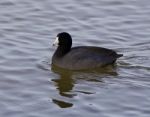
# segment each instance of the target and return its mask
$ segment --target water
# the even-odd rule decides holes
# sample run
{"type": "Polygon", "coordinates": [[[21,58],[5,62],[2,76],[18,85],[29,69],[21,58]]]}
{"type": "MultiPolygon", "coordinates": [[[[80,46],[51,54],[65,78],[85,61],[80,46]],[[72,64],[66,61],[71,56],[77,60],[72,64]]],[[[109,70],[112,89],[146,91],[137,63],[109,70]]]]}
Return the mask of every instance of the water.
{"type": "Polygon", "coordinates": [[[0,74],[0,116],[3,117],[65,117],[101,117],[150,117],[150,111],[150,52],[150,1],[148,0],[87,0],[83,1],[69,0],[30,0],[26,1],[20,0],[1,0],[0,3],[0,74]],[[63,31],[68,31],[73,37],[73,46],[83,45],[100,46],[114,49],[118,52],[124,54],[124,57],[120,58],[114,67],[110,66],[99,71],[92,70],[90,71],[68,71],[55,68],[51,68],[51,58],[56,48],[51,46],[56,34],[63,31]]]}

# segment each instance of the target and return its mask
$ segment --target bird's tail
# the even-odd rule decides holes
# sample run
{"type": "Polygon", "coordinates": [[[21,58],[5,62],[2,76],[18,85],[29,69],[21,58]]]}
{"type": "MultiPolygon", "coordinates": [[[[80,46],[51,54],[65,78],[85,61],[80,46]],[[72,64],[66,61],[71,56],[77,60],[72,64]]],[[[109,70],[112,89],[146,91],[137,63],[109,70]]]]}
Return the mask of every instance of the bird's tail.
{"type": "Polygon", "coordinates": [[[123,54],[117,54],[117,58],[119,58],[123,56],[123,54]]]}

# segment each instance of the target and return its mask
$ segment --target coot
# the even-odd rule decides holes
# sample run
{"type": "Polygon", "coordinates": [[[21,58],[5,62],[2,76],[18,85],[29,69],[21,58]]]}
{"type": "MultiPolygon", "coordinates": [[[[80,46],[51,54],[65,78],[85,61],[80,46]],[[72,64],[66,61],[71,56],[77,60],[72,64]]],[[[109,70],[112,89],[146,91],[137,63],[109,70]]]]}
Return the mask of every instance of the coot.
{"type": "Polygon", "coordinates": [[[113,64],[117,59],[118,58],[123,56],[123,54],[118,54],[113,50],[101,47],[89,46],[84,46],[72,47],[72,38],[70,34],[66,32],[63,32],[58,34],[54,43],[52,44],[58,46],[54,54],[53,53],[52,61],[52,65],[54,65],[61,68],[72,70],[81,70],[97,68],[105,66],[111,64],[113,64]]]}

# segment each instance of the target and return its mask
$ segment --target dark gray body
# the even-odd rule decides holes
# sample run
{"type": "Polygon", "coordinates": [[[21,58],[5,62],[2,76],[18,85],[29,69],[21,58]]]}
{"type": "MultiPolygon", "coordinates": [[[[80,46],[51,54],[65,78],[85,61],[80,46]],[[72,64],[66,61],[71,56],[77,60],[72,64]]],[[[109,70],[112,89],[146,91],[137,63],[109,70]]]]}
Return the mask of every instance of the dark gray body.
{"type": "Polygon", "coordinates": [[[81,46],[72,48],[71,49],[69,52],[62,56],[61,57],[57,56],[56,51],[54,54],[52,58],[52,64],[62,68],[73,70],[77,70],[90,69],[101,67],[109,64],[113,64],[119,57],[123,56],[122,54],[118,54],[114,51],[109,49],[99,47],[85,46],[81,46]]]}

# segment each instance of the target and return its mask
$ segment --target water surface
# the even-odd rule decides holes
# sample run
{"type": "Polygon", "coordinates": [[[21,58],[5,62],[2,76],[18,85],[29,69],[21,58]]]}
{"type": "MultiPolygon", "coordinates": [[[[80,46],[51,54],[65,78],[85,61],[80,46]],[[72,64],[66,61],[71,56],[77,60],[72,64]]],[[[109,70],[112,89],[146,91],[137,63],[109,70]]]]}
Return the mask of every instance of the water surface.
{"type": "Polygon", "coordinates": [[[100,117],[150,117],[150,61],[150,8],[150,0],[93,0],[95,1],[87,0],[83,1],[69,0],[30,0],[26,1],[20,0],[1,0],[0,3],[0,74],[0,116],[5,117],[47,117],[51,116],[56,117],[88,117],[100,117]],[[115,66],[109,66],[103,69],[87,71],[74,71],[62,70],[55,68],[51,68],[51,58],[56,48],[52,47],[52,43],[57,33],[61,32],[66,31],[72,35],[73,39],[73,46],[85,45],[98,46],[110,48],[124,54],[124,57],[120,58],[115,66]]]}

